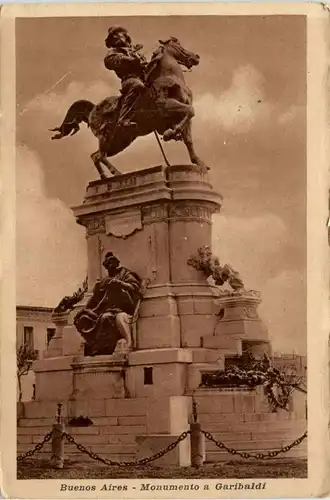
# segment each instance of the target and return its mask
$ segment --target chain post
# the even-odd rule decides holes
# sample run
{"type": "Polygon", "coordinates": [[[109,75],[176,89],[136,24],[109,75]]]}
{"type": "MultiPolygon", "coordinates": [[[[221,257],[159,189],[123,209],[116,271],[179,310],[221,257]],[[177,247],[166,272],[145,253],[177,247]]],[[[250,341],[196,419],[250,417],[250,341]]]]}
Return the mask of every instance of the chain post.
{"type": "Polygon", "coordinates": [[[196,400],[193,394],[192,399],[192,411],[193,423],[197,423],[198,421],[197,404],[196,400]]]}
{"type": "Polygon", "coordinates": [[[201,424],[197,422],[191,422],[190,425],[190,437],[191,459],[191,467],[198,468],[202,466],[205,459],[206,452],[205,447],[205,437],[201,430],[201,424]]]}
{"type": "Polygon", "coordinates": [[[64,438],[65,429],[64,422],[62,416],[62,404],[58,402],[57,408],[56,421],[53,425],[52,432],[52,452],[50,462],[51,462],[51,466],[57,469],[62,469],[64,465],[64,441],[63,436],[64,438]]]}
{"type": "Polygon", "coordinates": [[[56,418],[57,423],[61,423],[62,405],[62,403],[58,403],[57,407],[57,411],[56,418]]]}

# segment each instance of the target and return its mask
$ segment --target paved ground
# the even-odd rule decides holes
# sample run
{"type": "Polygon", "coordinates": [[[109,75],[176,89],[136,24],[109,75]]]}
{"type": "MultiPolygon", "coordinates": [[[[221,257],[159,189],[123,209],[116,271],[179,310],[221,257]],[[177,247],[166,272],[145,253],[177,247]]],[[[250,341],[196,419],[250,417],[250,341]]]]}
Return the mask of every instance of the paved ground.
{"type": "Polygon", "coordinates": [[[45,461],[35,459],[31,459],[18,463],[17,471],[17,479],[95,479],[120,478],[171,478],[175,479],[186,478],[215,478],[219,479],[234,478],[303,478],[307,477],[307,461],[300,459],[283,459],[259,461],[239,461],[216,464],[204,464],[202,468],[197,470],[191,467],[179,468],[166,468],[154,466],[121,468],[117,467],[108,467],[98,463],[89,461],[85,463],[67,461],[63,470],[55,470],[49,467],[49,463],[45,461]]]}

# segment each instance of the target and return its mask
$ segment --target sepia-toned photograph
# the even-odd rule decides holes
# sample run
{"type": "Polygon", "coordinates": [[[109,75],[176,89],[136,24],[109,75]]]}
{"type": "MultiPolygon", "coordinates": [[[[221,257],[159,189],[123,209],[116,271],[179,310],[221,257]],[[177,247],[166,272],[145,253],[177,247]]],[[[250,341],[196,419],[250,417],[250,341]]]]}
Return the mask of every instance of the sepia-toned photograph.
{"type": "Polygon", "coordinates": [[[110,10],[109,15],[15,17],[16,348],[16,481],[57,480],[57,499],[85,493],[118,497],[142,496],[266,496],[268,479],[308,479],[308,384],[309,372],[308,329],[307,200],[308,196],[307,131],[307,15],[199,15],[192,13],[124,15],[110,10]],[[129,486],[131,479],[139,479],[138,486],[129,486]]]}

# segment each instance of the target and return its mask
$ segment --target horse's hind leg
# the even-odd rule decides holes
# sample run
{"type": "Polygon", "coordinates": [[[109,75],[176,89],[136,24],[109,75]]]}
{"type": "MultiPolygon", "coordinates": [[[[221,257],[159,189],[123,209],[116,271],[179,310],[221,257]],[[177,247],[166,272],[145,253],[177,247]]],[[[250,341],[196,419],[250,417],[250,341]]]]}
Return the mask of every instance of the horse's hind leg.
{"type": "Polygon", "coordinates": [[[110,172],[111,173],[115,176],[116,175],[120,175],[121,173],[106,157],[102,157],[100,160],[102,164],[106,166],[110,172]]]}
{"type": "Polygon", "coordinates": [[[95,151],[97,152],[92,153],[91,158],[96,168],[97,169],[101,179],[107,179],[107,177],[104,172],[101,166],[102,156],[99,150],[95,151]]]}
{"type": "Polygon", "coordinates": [[[107,158],[108,156],[112,156],[111,152],[111,148],[109,151],[109,144],[107,140],[107,138],[102,135],[100,138],[99,143],[100,161],[109,171],[113,176],[118,175],[122,174],[121,173],[107,158]]]}

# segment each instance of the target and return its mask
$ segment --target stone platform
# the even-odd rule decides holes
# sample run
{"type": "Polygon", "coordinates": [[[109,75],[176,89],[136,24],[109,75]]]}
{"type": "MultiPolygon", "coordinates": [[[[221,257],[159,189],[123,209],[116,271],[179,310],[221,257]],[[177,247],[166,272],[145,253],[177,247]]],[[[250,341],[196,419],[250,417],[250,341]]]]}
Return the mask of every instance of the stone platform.
{"type": "MultiPolygon", "coordinates": [[[[184,431],[188,429],[191,418],[191,396],[175,396],[164,398],[159,396],[155,397],[116,399],[97,399],[76,401],[75,412],[89,416],[95,425],[88,427],[66,427],[77,441],[102,457],[114,460],[131,460],[152,455],[172,442],[184,431]]],[[[288,445],[305,432],[307,425],[305,417],[305,400],[296,392],[293,411],[280,411],[272,413],[261,390],[253,391],[221,391],[214,389],[199,389],[195,394],[198,407],[199,420],[204,430],[211,432],[216,439],[223,442],[229,447],[243,451],[262,453],[288,445]]],[[[35,444],[41,440],[51,427],[56,409],[56,401],[40,402],[26,403],[26,417],[21,419],[18,431],[18,454],[27,451],[35,444]]],[[[190,455],[189,439],[186,439],[173,451],[158,461],[156,465],[189,465],[190,455]]],[[[206,462],[221,462],[240,458],[217,448],[213,443],[206,440],[206,462]]],[[[307,454],[306,441],[278,458],[304,458],[307,454]]],[[[82,461],[89,460],[72,445],[65,444],[66,457],[82,461]]],[[[66,425],[70,420],[72,409],[72,402],[66,401],[63,408],[66,425]]],[[[50,446],[46,445],[38,456],[42,458],[49,458],[50,446]]]]}

